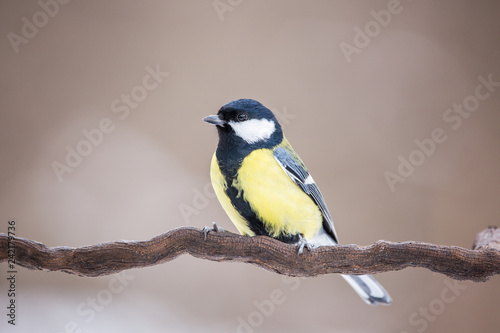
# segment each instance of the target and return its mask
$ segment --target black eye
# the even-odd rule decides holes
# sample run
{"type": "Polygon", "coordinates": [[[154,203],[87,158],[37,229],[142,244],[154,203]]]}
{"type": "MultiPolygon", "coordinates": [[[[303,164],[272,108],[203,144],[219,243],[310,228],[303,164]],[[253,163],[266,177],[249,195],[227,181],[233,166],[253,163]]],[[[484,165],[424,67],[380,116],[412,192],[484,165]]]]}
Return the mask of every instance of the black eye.
{"type": "Polygon", "coordinates": [[[245,113],[240,113],[242,114],[238,114],[237,119],[237,120],[241,122],[247,120],[248,118],[247,114],[245,113]]]}

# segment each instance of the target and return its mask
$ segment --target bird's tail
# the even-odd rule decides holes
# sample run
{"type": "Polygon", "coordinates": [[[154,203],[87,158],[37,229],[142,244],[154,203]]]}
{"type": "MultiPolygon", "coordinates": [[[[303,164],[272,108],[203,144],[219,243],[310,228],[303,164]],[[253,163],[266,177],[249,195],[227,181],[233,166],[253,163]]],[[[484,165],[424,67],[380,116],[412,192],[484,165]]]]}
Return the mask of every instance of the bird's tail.
{"type": "Polygon", "coordinates": [[[341,275],[351,286],[367,304],[373,305],[382,304],[388,305],[391,304],[392,300],[390,296],[387,292],[373,276],[369,275],[341,275]]]}
{"type": "MultiPolygon", "coordinates": [[[[351,286],[367,304],[373,305],[382,304],[388,305],[391,304],[392,300],[390,296],[384,288],[370,275],[341,275],[351,286]]],[[[323,229],[321,229],[314,238],[309,241],[314,247],[327,246],[335,246],[337,243],[330,234],[329,234],[323,229]]]]}

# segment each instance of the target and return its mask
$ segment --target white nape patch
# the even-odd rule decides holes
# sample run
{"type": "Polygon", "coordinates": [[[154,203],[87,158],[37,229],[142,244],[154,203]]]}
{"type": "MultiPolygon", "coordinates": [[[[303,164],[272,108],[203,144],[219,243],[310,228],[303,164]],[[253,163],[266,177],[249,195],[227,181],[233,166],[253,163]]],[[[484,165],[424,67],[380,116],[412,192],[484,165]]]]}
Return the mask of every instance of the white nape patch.
{"type": "Polygon", "coordinates": [[[275,124],[273,121],[265,119],[252,119],[245,121],[241,122],[237,122],[229,121],[229,125],[234,129],[236,135],[240,137],[248,143],[251,144],[261,141],[269,139],[275,130],[275,124]]]}
{"type": "Polygon", "coordinates": [[[304,184],[308,185],[312,184],[316,183],[315,182],[312,176],[309,174],[307,178],[305,179],[304,184]]]}

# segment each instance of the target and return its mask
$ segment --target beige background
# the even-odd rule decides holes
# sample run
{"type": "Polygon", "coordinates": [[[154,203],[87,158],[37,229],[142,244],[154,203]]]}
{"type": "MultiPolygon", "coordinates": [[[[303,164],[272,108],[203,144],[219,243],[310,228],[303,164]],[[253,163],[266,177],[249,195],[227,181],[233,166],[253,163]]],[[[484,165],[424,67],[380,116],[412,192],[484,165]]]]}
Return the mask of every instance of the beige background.
{"type": "MultiPolygon", "coordinates": [[[[224,103],[239,98],[255,98],[280,114],[285,132],[319,184],[329,206],[342,242],[367,245],[380,239],[395,241],[415,240],[470,248],[475,234],[489,225],[500,225],[500,163],[500,89],[491,94],[455,131],[443,119],[446,110],[474,93],[480,75],[500,82],[500,6],[493,1],[402,1],[398,12],[348,64],[339,44],[354,43],[355,27],[363,28],[374,19],[370,12],[386,9],[390,1],[222,1],[233,5],[220,19],[211,1],[76,1],[63,5],[46,23],[38,13],[42,27],[15,52],[7,34],[21,34],[25,16],[30,23],[41,9],[36,1],[0,1],[0,232],[6,232],[8,219],[17,219],[17,235],[55,246],[79,246],[121,239],[146,239],[183,225],[202,227],[216,221],[223,227],[235,231],[207,186],[209,179],[209,162],[217,141],[215,129],[200,121],[203,116],[215,113],[224,103]],[[399,154],[407,158],[417,147],[414,141],[429,138],[434,128],[441,128],[448,137],[404,182],[396,185],[392,193],[384,177],[384,172],[397,172],[399,154]],[[73,149],[85,138],[81,131],[95,129],[103,118],[109,118],[114,128],[60,183],[52,167],[53,162],[65,163],[67,145],[73,149]],[[122,95],[139,92],[148,67],[170,73],[123,121],[110,105],[122,95]],[[191,207],[191,216],[180,213],[191,207]]],[[[18,307],[16,329],[6,324],[6,279],[1,278],[1,331],[80,332],[166,331],[177,332],[237,332],[240,319],[254,323],[240,332],[499,332],[500,277],[481,283],[460,282],[454,292],[447,278],[423,269],[412,269],[376,275],[395,299],[391,307],[368,307],[338,275],[292,281],[250,265],[208,262],[185,256],[157,267],[128,271],[125,287],[115,277],[85,278],[54,272],[29,271],[20,267],[17,275],[18,307]],[[281,296],[272,313],[258,314],[256,304],[268,304],[275,289],[281,296]],[[97,311],[86,304],[97,298],[97,311]]],[[[2,276],[6,276],[7,265],[1,264],[2,276]]]]}

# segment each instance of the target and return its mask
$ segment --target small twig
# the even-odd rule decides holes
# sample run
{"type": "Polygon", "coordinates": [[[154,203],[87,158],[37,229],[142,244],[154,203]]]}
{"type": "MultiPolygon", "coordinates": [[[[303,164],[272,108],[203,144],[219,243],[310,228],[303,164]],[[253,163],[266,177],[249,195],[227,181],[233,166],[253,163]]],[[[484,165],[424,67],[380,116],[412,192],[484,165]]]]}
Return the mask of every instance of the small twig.
{"type": "Polygon", "coordinates": [[[50,248],[35,241],[0,234],[0,263],[8,260],[8,250],[14,250],[16,264],[29,269],[41,269],[51,271],[59,271],[91,277],[113,274],[127,269],[151,266],[170,261],[182,254],[186,253],[198,258],[216,261],[233,261],[251,263],[278,273],[293,276],[314,276],[333,273],[354,274],[376,273],[399,270],[409,267],[422,267],[458,280],[485,281],[492,276],[500,273],[500,229],[491,227],[478,234],[473,250],[452,246],[442,246],[418,242],[404,242],[400,243],[381,241],[369,246],[345,245],[318,248],[311,251],[306,251],[297,258],[297,247],[264,236],[250,237],[239,236],[228,232],[210,232],[205,236],[202,230],[189,227],[175,229],[146,241],[125,241],[111,242],[77,248],[59,247],[50,248]]]}

